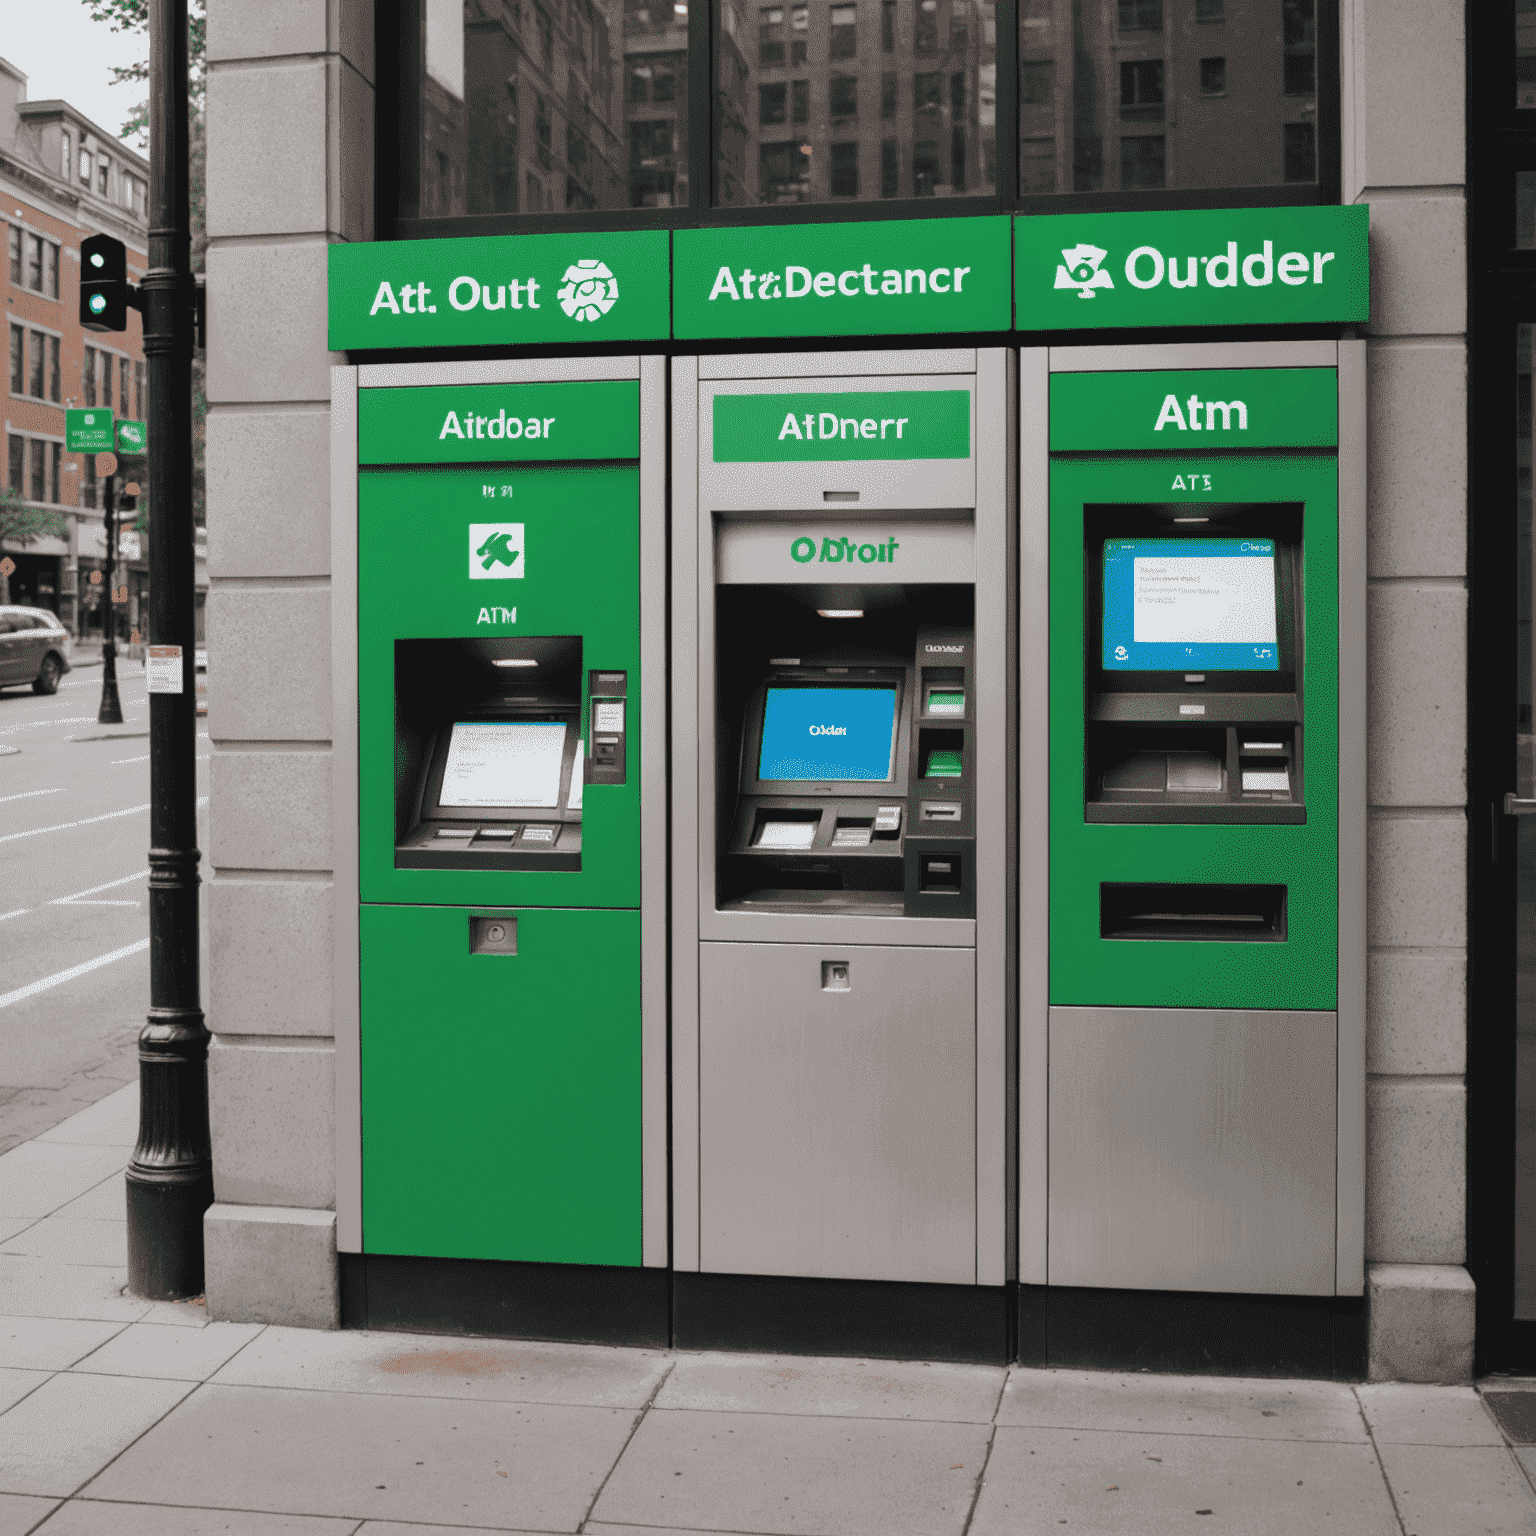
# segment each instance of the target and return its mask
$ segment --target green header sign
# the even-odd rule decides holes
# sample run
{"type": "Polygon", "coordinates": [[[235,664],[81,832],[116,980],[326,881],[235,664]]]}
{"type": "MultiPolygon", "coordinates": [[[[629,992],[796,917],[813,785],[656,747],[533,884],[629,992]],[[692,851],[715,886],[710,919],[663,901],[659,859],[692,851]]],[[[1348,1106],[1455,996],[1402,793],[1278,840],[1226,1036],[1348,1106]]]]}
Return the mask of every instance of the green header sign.
{"type": "Polygon", "coordinates": [[[667,338],[670,323],[668,237],[664,230],[571,235],[560,234],[342,244],[329,247],[329,347],[333,350],[599,343],[667,338]]]}
{"type": "Polygon", "coordinates": [[[930,220],[902,220],[677,231],[673,241],[673,335],[681,339],[917,334],[1007,330],[1011,318],[1010,222],[1007,216],[930,220]]]}
{"type": "Polygon", "coordinates": [[[968,459],[971,452],[971,398],[968,390],[843,392],[830,391],[781,394],[716,395],[713,410],[713,458],[716,463],[857,460],[968,459]]]}
{"type": "Polygon", "coordinates": [[[147,454],[147,424],[142,421],[123,419],[116,422],[116,451],[123,456],[141,456],[147,454]]]}
{"type": "Polygon", "coordinates": [[[111,410],[104,408],[68,408],[66,412],[66,453],[97,453],[114,451],[114,418],[111,410]]]}
{"type": "Polygon", "coordinates": [[[639,455],[639,386],[634,380],[526,385],[434,386],[361,390],[359,409],[359,463],[390,464],[525,462],[561,460],[636,459],[639,455]]]}
{"type": "Polygon", "coordinates": [[[1019,330],[1070,330],[1083,328],[1364,322],[1369,318],[1368,207],[1360,205],[1031,216],[1015,220],[1015,304],[1019,330]]]}
{"type": "Polygon", "coordinates": [[[1203,452],[1214,449],[1332,446],[1337,443],[1337,377],[1334,368],[1055,373],[1050,380],[1050,448],[1054,451],[1109,449],[1154,449],[1203,452]]]}

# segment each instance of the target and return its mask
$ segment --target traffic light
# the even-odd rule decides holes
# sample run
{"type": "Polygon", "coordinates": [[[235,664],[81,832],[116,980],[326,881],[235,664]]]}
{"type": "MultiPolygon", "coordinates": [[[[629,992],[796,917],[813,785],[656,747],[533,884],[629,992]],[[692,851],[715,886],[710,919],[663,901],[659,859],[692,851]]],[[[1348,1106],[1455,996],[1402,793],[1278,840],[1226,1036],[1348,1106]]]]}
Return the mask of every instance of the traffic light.
{"type": "Polygon", "coordinates": [[[135,298],[127,279],[126,248],[123,242],[104,233],[87,237],[81,244],[81,273],[79,319],[84,328],[95,331],[122,331],[126,329],[126,313],[135,298]]]}

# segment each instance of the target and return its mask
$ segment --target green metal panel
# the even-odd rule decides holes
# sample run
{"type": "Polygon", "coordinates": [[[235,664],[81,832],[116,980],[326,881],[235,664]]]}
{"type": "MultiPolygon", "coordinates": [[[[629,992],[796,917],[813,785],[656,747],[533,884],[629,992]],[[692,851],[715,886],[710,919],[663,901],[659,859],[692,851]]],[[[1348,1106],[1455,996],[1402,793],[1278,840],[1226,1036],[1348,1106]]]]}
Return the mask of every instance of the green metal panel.
{"type": "Polygon", "coordinates": [[[1056,1005],[1189,1006],[1327,1010],[1337,1007],[1338,811],[1338,509],[1336,461],[1333,456],[1205,456],[1192,452],[1177,456],[1109,456],[1051,461],[1050,692],[1051,698],[1050,993],[1056,1005]],[[1085,742],[1085,593],[1084,506],[1091,503],[1203,501],[1303,504],[1302,565],[1305,608],[1302,688],[1306,754],[1306,823],[1298,825],[1139,825],[1088,823],[1084,816],[1085,742]],[[1288,886],[1287,939],[1278,943],[1105,940],[1098,935],[1100,882],[1163,882],[1284,883],[1288,886]]]}
{"type": "Polygon", "coordinates": [[[360,912],[364,1249],[371,1253],[636,1266],[641,1262],[640,913],[518,909],[516,955],[471,955],[468,912],[462,909],[364,906],[360,912]]]}
{"type": "Polygon", "coordinates": [[[528,905],[559,907],[638,907],[640,898],[639,798],[640,794],[639,483],[635,465],[494,465],[425,469],[363,469],[359,478],[359,747],[360,891],[363,902],[528,905]],[[508,636],[579,635],[583,645],[583,675],[595,668],[628,671],[626,783],[588,786],[584,795],[582,869],[571,872],[396,870],[394,640],[508,636]],[[505,581],[470,578],[470,527],[504,520],[524,525],[523,576],[505,581]]]}

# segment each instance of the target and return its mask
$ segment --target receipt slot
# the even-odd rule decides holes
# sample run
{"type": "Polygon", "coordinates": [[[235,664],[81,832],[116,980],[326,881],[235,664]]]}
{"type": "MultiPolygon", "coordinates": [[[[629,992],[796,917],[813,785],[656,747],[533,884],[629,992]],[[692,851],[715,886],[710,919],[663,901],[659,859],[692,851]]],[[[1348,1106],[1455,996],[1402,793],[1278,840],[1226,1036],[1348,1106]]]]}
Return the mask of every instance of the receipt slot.
{"type": "Polygon", "coordinates": [[[1001,1359],[1006,1344],[1010,824],[1010,369],[1004,352],[950,352],[678,359],[673,384],[674,1261],[676,1337],[681,1345],[781,1345],[1001,1359]]]}
{"type": "Polygon", "coordinates": [[[1316,366],[1205,368],[1201,348],[1128,350],[1125,370],[1078,371],[1069,353],[1025,354],[1049,407],[1049,663],[1025,689],[1049,704],[1048,859],[1048,1035],[1024,1023],[1024,1100],[1050,1105],[1021,1159],[1023,1279],[1053,1286],[1328,1296],[1361,1292],[1363,1072],[1363,507],[1358,496],[1360,369],[1353,343],[1310,345],[1316,366]]]}
{"type": "Polygon", "coordinates": [[[338,1225],[343,1252],[357,1255],[354,1318],[589,1337],[665,1338],[664,909],[663,381],[659,364],[625,358],[593,364],[477,365],[461,382],[415,366],[337,370],[338,439],[352,452],[355,515],[338,606],[338,647],[356,633],[347,676],[338,679],[342,794],[351,791],[356,842],[338,858],[342,942],[355,945],[354,1034],[337,1029],[356,1097],[345,1097],[338,1225]]]}

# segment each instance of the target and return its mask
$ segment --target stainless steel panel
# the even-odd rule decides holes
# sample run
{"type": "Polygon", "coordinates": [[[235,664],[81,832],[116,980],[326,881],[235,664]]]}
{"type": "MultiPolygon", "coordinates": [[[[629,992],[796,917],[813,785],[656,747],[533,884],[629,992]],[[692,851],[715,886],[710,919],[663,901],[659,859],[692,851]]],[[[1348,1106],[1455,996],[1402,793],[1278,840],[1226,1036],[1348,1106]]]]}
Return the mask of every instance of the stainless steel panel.
{"type": "Polygon", "coordinates": [[[612,357],[532,358],[416,363],[366,364],[356,370],[361,388],[492,383],[552,382],[635,379],[641,376],[640,358],[635,355],[612,357]]]}
{"type": "Polygon", "coordinates": [[[791,373],[800,377],[948,373],[975,373],[977,356],[975,348],[923,349],[899,352],[877,351],[766,353],[705,356],[697,361],[699,379],[763,379],[778,380],[791,373]]]}
{"type": "Polygon", "coordinates": [[[356,366],[331,368],[331,500],[332,736],[333,938],[332,1005],[335,1054],[336,1238],[338,1252],[362,1252],[362,1171],[360,1069],[357,654],[358,384],[356,366]]]}
{"type": "Polygon", "coordinates": [[[709,513],[725,510],[801,510],[828,514],[827,492],[858,492],[860,510],[969,507],[975,504],[976,412],[974,380],[966,375],[906,375],[891,372],[865,377],[774,376],[762,381],[730,381],[702,384],[699,389],[698,430],[698,467],[701,504],[709,513]],[[717,396],[801,392],[844,392],[854,390],[950,391],[964,389],[972,395],[971,455],[963,460],[868,460],[716,464],[713,460],[713,401],[717,396]]]}
{"type": "Polygon", "coordinates": [[[925,521],[904,513],[872,519],[856,507],[847,516],[815,514],[790,522],[779,520],[721,520],[716,529],[716,580],[721,584],[743,583],[812,584],[828,583],[897,584],[906,581],[973,583],[976,569],[976,531],[970,518],[925,521]],[[896,538],[895,560],[876,562],[871,551],[868,562],[830,564],[817,560],[801,563],[792,558],[791,547],[798,538],[809,537],[820,552],[823,538],[837,539],[845,536],[860,544],[877,545],[896,538]]]}
{"type": "Polygon", "coordinates": [[[1018,1275],[1020,1283],[1042,1285],[1047,1279],[1048,1114],[1049,768],[1049,547],[1048,355],[1043,347],[1020,352],[1019,382],[1018,801],[1018,1275]]]}
{"type": "Polygon", "coordinates": [[[969,951],[705,943],[700,946],[700,1193],[701,1269],[720,1272],[965,1283],[976,1280],[975,1063],[975,956],[969,951]],[[823,989],[823,961],[848,962],[848,990],[823,989]]]}
{"type": "MultiPolygon", "coordinates": [[[[829,916],[818,913],[775,913],[738,910],[702,910],[699,916],[697,932],[702,939],[728,942],[799,943],[832,943],[870,945],[904,945],[973,948],[977,942],[977,921],[967,918],[923,918],[902,916],[846,915],[829,916]]],[[[713,849],[711,828],[703,827],[699,837],[713,849]]]]}
{"type": "Polygon", "coordinates": [[[1339,429],[1339,835],[1338,1211],[1336,1289],[1339,1295],[1361,1295],[1364,1287],[1366,1125],[1365,1120],[1366,1060],[1367,620],[1367,397],[1366,342],[1345,341],[1338,344],[1339,429]]]}
{"type": "Polygon", "coordinates": [[[1196,343],[1051,347],[1049,354],[1050,372],[1141,371],[1163,369],[1189,369],[1336,366],[1337,344],[1331,341],[1278,341],[1270,342],[1196,343]]]}
{"type": "Polygon", "coordinates": [[[1050,1285],[1331,1296],[1335,1291],[1336,1087],[1337,1018],[1333,1013],[1056,1007],[1050,1012],[1050,1285]]]}

